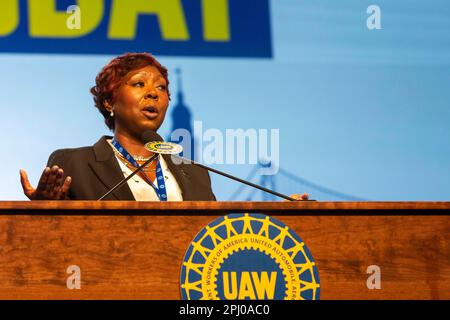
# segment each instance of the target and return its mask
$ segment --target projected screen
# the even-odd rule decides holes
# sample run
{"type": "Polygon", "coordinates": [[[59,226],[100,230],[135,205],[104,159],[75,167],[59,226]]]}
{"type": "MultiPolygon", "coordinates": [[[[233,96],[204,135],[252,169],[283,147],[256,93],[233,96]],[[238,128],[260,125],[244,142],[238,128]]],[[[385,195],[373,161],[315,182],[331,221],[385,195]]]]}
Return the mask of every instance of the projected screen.
{"type": "MultiPolygon", "coordinates": [[[[0,6],[0,83],[2,155],[3,172],[0,187],[0,200],[25,200],[19,180],[19,169],[25,169],[35,186],[51,153],[57,149],[93,145],[102,135],[112,135],[94,104],[90,90],[100,69],[117,55],[127,52],[151,52],[169,71],[171,102],[159,134],[168,140],[192,144],[184,151],[200,162],[285,194],[309,192],[311,199],[337,201],[360,200],[444,200],[450,197],[450,18],[449,1],[437,0],[431,5],[423,1],[336,1],[260,0],[174,1],[130,6],[121,1],[41,1],[1,1],[0,6]],[[178,129],[186,129],[193,139],[181,139],[178,129]]],[[[211,173],[213,189],[218,200],[277,200],[272,195],[263,193],[211,173]]]]}

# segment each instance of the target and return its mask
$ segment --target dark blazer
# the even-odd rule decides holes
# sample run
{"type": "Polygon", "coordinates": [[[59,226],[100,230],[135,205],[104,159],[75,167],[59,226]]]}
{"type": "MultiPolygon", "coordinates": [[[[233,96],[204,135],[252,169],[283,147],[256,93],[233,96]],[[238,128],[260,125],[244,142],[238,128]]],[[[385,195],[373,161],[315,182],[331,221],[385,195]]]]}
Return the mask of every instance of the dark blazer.
{"type": "MultiPolygon", "coordinates": [[[[104,135],[99,141],[92,146],[72,149],[65,149],[57,150],[50,155],[47,166],[57,165],[63,169],[66,176],[72,176],[72,181],[67,197],[72,200],[96,200],[104,194],[120,181],[124,177],[113,151],[106,139],[112,138],[104,135]]],[[[163,155],[164,158],[170,170],[177,181],[182,192],[183,201],[214,201],[216,200],[211,187],[211,181],[207,170],[198,167],[190,164],[183,164],[175,165],[171,159],[170,155],[163,155]]],[[[135,200],[127,182],[118,189],[107,197],[105,200],[135,200]]]]}

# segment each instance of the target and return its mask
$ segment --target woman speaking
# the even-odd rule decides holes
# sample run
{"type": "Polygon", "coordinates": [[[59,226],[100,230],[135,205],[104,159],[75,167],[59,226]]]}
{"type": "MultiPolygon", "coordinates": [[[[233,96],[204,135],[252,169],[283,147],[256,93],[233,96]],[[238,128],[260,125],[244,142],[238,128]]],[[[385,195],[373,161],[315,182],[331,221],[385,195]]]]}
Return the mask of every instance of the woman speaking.
{"type": "MultiPolygon", "coordinates": [[[[50,155],[47,166],[43,172],[36,188],[31,185],[24,170],[20,171],[21,182],[25,195],[32,200],[97,200],[120,181],[152,156],[141,141],[141,135],[148,130],[157,131],[163,123],[170,99],[168,72],[154,57],[146,53],[132,53],[117,57],[102,69],[96,78],[96,85],[91,89],[96,107],[102,115],[108,128],[113,131],[113,137],[104,136],[92,146],[73,149],[57,150],[50,155]]],[[[215,200],[208,172],[204,169],[188,164],[173,164],[170,155],[161,155],[104,200],[172,201],[191,200],[215,200]]]]}
{"type": "MultiPolygon", "coordinates": [[[[163,123],[170,99],[168,72],[154,57],[147,53],[130,53],[115,58],[103,68],[96,78],[96,85],[91,89],[96,107],[102,115],[108,128],[113,132],[113,136],[103,136],[94,146],[71,149],[57,150],[50,155],[47,166],[44,170],[35,189],[30,183],[27,174],[24,170],[20,170],[21,183],[25,194],[30,200],[97,200],[149,159],[153,154],[144,147],[140,138],[148,130],[157,131],[163,123]]],[[[160,155],[153,161],[119,188],[107,196],[104,200],[171,201],[212,201],[216,200],[211,187],[211,181],[207,170],[188,163],[174,164],[169,155],[160,155]]],[[[308,194],[290,196],[297,200],[308,200],[308,194]]]]}

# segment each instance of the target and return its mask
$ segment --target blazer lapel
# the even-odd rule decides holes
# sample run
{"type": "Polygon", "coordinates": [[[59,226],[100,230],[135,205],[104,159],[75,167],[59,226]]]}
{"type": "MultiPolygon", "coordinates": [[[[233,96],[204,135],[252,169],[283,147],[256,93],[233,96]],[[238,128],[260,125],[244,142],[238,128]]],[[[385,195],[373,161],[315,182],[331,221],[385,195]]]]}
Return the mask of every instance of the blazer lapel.
{"type": "MultiPolygon", "coordinates": [[[[111,189],[124,178],[123,174],[111,148],[106,139],[113,137],[104,136],[94,145],[95,161],[90,161],[89,165],[99,179],[106,187],[109,191],[111,189]]],[[[117,200],[135,200],[135,199],[127,183],[124,184],[111,194],[107,199],[111,200],[112,196],[117,200]]]]}

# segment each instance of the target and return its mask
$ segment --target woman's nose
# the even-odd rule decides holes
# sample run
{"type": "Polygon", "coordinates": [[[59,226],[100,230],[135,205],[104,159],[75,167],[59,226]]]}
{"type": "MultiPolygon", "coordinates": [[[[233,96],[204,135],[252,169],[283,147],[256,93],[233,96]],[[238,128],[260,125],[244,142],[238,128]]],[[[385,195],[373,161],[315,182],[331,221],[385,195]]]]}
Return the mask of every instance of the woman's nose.
{"type": "Polygon", "coordinates": [[[150,90],[148,93],[147,91],[146,98],[154,100],[157,100],[158,99],[158,95],[156,91],[154,90],[150,90]]]}

